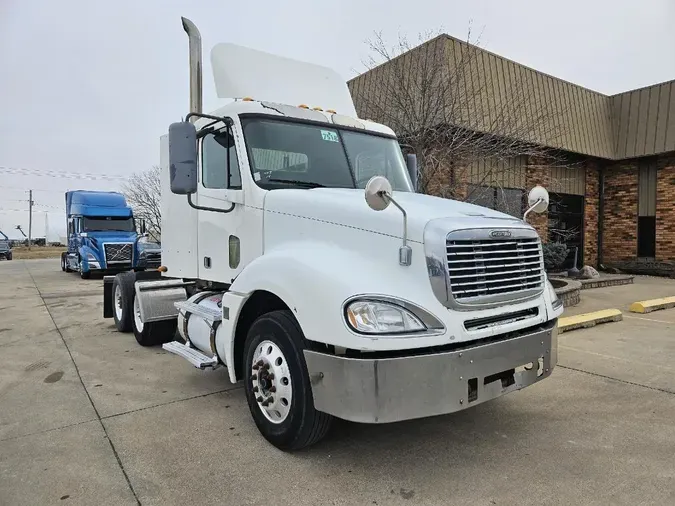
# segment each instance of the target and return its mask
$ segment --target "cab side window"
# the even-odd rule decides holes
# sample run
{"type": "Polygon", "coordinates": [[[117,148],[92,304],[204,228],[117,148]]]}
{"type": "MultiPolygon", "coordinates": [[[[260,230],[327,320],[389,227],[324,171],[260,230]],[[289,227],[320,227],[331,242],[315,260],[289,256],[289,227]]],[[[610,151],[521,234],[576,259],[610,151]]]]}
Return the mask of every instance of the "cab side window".
{"type": "Polygon", "coordinates": [[[220,132],[210,133],[203,137],[202,144],[202,183],[205,188],[218,189],[241,189],[241,178],[234,139],[230,132],[224,130],[220,132]],[[228,175],[228,157],[229,159],[230,169],[228,175]]]}

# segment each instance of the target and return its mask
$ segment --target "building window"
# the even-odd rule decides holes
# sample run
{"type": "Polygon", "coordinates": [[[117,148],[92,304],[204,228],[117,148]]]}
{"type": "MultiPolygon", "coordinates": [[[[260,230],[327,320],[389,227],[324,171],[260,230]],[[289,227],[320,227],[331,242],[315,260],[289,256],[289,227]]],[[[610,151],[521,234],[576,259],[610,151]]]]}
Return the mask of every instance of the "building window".
{"type": "Polygon", "coordinates": [[[493,187],[469,184],[468,187],[467,201],[473,204],[489,208],[518,218],[522,217],[524,210],[523,206],[524,198],[524,191],[520,189],[493,187]]]}
{"type": "Polygon", "coordinates": [[[638,234],[637,254],[639,258],[652,259],[656,257],[656,197],[657,171],[655,163],[650,161],[640,163],[639,169],[638,192],[638,234]]]}
{"type": "Polygon", "coordinates": [[[574,267],[580,268],[583,264],[583,241],[584,219],[584,196],[559,193],[550,193],[550,202],[548,210],[548,241],[565,244],[570,252],[562,268],[568,269],[574,267]]]}

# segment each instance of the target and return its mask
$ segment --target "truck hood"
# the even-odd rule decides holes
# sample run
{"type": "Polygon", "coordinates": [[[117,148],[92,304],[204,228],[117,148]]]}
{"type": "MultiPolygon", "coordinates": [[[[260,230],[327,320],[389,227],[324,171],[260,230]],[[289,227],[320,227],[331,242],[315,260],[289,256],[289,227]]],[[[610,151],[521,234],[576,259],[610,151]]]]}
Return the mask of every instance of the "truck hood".
{"type": "MultiPolygon", "coordinates": [[[[286,189],[269,191],[265,198],[265,211],[280,213],[342,226],[350,227],[390,236],[402,238],[403,226],[403,218],[401,213],[393,204],[383,211],[374,211],[368,207],[363,189],[348,189],[318,188],[316,189],[286,189]]],[[[483,227],[492,227],[520,225],[529,228],[523,221],[506,214],[468,203],[416,193],[402,192],[395,192],[393,197],[406,212],[408,217],[408,239],[422,244],[425,225],[431,220],[438,218],[448,218],[456,220],[460,228],[483,227]]]]}

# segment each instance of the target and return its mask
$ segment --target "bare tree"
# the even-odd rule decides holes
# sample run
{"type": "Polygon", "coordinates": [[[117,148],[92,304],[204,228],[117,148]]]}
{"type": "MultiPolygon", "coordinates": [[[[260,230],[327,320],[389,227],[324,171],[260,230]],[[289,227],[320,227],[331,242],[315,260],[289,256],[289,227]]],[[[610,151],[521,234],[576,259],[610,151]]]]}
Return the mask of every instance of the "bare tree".
{"type": "Polygon", "coordinates": [[[133,174],[129,179],[122,187],[122,192],[125,196],[129,205],[133,208],[136,219],[140,219],[145,220],[146,229],[150,237],[156,240],[160,240],[161,236],[161,185],[160,181],[161,169],[157,166],[153,166],[152,168],[143,172],[133,174]]]}
{"type": "MultiPolygon", "coordinates": [[[[367,42],[371,55],[363,64],[371,72],[350,82],[350,88],[360,115],[388,125],[396,131],[401,142],[417,154],[420,171],[419,191],[440,196],[480,202],[484,201],[486,189],[516,187],[518,178],[523,178],[522,164],[514,163],[518,158],[549,166],[569,166],[568,161],[556,150],[544,146],[560,146],[564,132],[560,121],[561,109],[537,94],[532,80],[525,73],[505,71],[509,76],[501,79],[495,77],[499,72],[489,70],[494,61],[472,40],[470,30],[467,43],[436,33],[420,34],[417,44],[412,44],[401,34],[394,46],[388,46],[380,32],[367,42]]],[[[553,192],[560,182],[547,181],[553,192]]]]}

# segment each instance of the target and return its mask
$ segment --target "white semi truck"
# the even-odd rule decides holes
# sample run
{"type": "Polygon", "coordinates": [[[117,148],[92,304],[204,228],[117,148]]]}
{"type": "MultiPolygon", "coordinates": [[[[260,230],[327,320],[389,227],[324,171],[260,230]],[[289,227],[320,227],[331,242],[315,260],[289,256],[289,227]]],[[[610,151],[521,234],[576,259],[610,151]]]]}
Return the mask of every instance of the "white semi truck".
{"type": "Polygon", "coordinates": [[[113,318],[119,331],[133,331],[141,346],[161,345],[203,371],[226,366],[230,382],[242,382],[253,419],[262,435],[279,449],[295,450],[315,443],[325,435],[333,417],[364,423],[384,423],[456,412],[548,378],[557,362],[557,320],[563,309],[544,271],[540,237],[525,220],[528,211],[541,212],[548,206],[547,190],[537,186],[529,194],[529,208],[522,220],[478,206],[416,193],[416,157],[404,157],[394,132],[386,126],[358,118],[346,83],[332,70],[229,44],[217,44],[210,57],[218,96],[230,103],[209,114],[202,113],[201,36],[192,21],[182,18],[190,43],[190,113],[161,137],[163,266],[156,272],[124,273],[104,278],[104,316],[113,318]]]}

